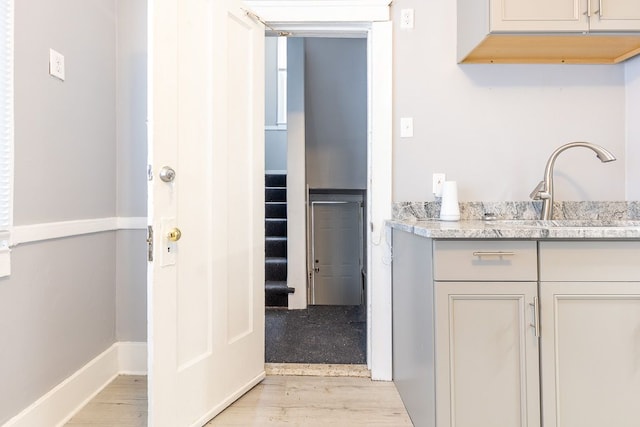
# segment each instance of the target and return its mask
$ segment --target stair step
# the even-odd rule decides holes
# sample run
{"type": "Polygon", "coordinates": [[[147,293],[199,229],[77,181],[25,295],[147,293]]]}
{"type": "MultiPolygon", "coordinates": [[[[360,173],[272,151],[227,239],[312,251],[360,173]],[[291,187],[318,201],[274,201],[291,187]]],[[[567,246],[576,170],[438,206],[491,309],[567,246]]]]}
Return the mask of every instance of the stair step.
{"type": "Polygon", "coordinates": [[[295,292],[295,289],[287,286],[287,281],[265,281],[265,292],[280,293],[289,294],[295,292]]]}
{"type": "Polygon", "coordinates": [[[288,296],[290,293],[294,293],[295,289],[288,287],[286,281],[265,281],[265,307],[288,307],[288,296]]]}
{"type": "Polygon", "coordinates": [[[265,177],[265,186],[268,187],[286,187],[286,174],[266,174],[265,177]]]}
{"type": "Polygon", "coordinates": [[[279,219],[265,218],[265,237],[287,237],[287,219],[279,219]]]}
{"type": "Polygon", "coordinates": [[[265,258],[265,281],[287,281],[287,259],[280,257],[275,257],[273,258],[265,258]]]}
{"type": "Polygon", "coordinates": [[[287,218],[287,202],[265,202],[265,218],[287,218]]]}
{"type": "Polygon", "coordinates": [[[287,257],[287,237],[265,237],[265,257],[287,257]]]}
{"type": "Polygon", "coordinates": [[[288,294],[293,293],[295,289],[287,287],[287,233],[286,174],[265,174],[265,303],[266,307],[288,307],[288,294]]]}
{"type": "Polygon", "coordinates": [[[265,187],[265,202],[286,202],[286,196],[287,192],[286,188],[274,187],[265,187]]]}

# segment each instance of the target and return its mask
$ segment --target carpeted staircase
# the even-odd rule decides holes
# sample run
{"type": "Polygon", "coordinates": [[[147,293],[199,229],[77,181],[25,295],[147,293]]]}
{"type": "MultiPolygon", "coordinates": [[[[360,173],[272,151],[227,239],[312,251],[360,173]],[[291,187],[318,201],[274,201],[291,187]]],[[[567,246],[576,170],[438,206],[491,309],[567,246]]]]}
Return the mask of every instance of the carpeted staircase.
{"type": "Polygon", "coordinates": [[[286,174],[265,174],[265,306],[270,307],[288,307],[288,294],[293,293],[295,289],[287,286],[287,213],[286,190],[286,174]]]}

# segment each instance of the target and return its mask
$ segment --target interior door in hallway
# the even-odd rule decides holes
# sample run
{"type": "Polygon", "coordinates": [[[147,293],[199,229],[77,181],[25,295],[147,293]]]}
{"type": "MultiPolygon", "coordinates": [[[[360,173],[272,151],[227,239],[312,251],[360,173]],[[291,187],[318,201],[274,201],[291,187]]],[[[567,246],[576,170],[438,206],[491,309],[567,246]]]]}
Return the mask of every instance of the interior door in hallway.
{"type": "Polygon", "coordinates": [[[311,239],[313,268],[311,292],[311,304],[322,305],[360,305],[362,301],[362,254],[363,250],[362,237],[362,208],[360,202],[335,201],[313,201],[311,208],[312,235],[311,239]]]}
{"type": "Polygon", "coordinates": [[[264,378],[264,74],[264,27],[242,11],[243,3],[237,0],[154,0],[149,3],[149,162],[151,166],[149,188],[149,219],[154,231],[152,260],[148,265],[149,414],[149,426],[201,426],[264,378]]]}

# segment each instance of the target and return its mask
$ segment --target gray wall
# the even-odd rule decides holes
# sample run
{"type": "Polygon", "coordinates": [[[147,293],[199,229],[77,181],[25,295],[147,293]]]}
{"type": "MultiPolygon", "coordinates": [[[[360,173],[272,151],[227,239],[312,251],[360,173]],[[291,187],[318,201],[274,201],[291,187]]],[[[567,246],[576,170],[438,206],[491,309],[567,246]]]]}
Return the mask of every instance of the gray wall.
{"type": "Polygon", "coordinates": [[[458,182],[460,200],[467,201],[528,200],[529,193],[541,179],[547,158],[556,147],[569,141],[584,140],[603,145],[617,155],[619,161],[603,165],[588,150],[574,150],[563,153],[556,165],[556,200],[623,200],[625,196],[625,123],[635,117],[625,116],[625,65],[605,66],[566,65],[457,65],[456,60],[456,1],[395,0],[392,7],[394,23],[398,23],[401,8],[415,8],[415,29],[407,31],[394,24],[394,92],[393,197],[395,201],[433,200],[431,189],[433,172],[445,172],[448,178],[458,182]],[[399,138],[399,117],[414,117],[414,138],[399,138]]]}
{"type": "MultiPolygon", "coordinates": [[[[146,100],[147,92],[147,64],[146,60],[147,48],[147,17],[146,0],[117,0],[117,59],[116,100],[117,122],[117,215],[121,217],[145,217],[147,212],[147,181],[146,176],[147,154],[146,100]]],[[[146,230],[123,230],[117,232],[116,245],[117,268],[116,277],[117,314],[116,337],[117,341],[146,341],[146,230]]]]}
{"type": "MultiPolygon", "coordinates": [[[[22,225],[96,218],[146,215],[145,52],[146,1],[142,0],[68,0],[62,3],[43,0],[19,0],[15,6],[15,156],[14,225],[22,225]],[[62,82],[47,75],[49,47],[65,55],[66,81],[62,82]]],[[[144,231],[134,230],[102,233],[23,244],[12,249],[12,276],[0,279],[0,379],[0,425],[14,416],[118,340],[144,340],[146,335],[144,231]]]]}
{"type": "Polygon", "coordinates": [[[278,38],[276,37],[270,36],[265,38],[265,121],[265,125],[269,126],[273,126],[277,124],[277,48],[278,38]]]}
{"type": "Polygon", "coordinates": [[[81,237],[61,239],[19,246],[12,253],[12,273],[9,279],[0,279],[0,335],[2,342],[0,349],[0,425],[21,411],[105,350],[115,341],[115,242],[114,233],[101,233],[81,237]]]}
{"type": "Polygon", "coordinates": [[[287,171],[287,130],[280,130],[270,129],[265,131],[265,172],[275,171],[280,172],[287,171]]]}
{"type": "Polygon", "coordinates": [[[115,135],[116,126],[115,103],[115,4],[113,0],[71,0],[60,2],[41,0],[20,0],[15,3],[15,158],[14,224],[19,225],[97,217],[114,216],[116,187],[113,175],[116,166],[115,135]],[[48,75],[49,47],[65,55],[66,80],[62,82],[48,75]]]}
{"type": "Polygon", "coordinates": [[[627,200],[640,200],[640,119],[640,78],[640,56],[630,60],[625,63],[626,92],[626,123],[627,153],[626,176],[627,191],[626,196],[627,200]]]}
{"type": "MultiPolygon", "coordinates": [[[[277,72],[277,37],[265,37],[265,126],[275,127],[277,124],[277,83],[278,79],[277,72]]],[[[272,129],[265,130],[265,172],[274,171],[282,172],[287,170],[287,129],[272,129]]]]}
{"type": "Polygon", "coordinates": [[[366,189],[367,173],[367,68],[366,39],[306,38],[304,42],[305,60],[306,170],[307,183],[311,188],[356,189],[366,189]]]}

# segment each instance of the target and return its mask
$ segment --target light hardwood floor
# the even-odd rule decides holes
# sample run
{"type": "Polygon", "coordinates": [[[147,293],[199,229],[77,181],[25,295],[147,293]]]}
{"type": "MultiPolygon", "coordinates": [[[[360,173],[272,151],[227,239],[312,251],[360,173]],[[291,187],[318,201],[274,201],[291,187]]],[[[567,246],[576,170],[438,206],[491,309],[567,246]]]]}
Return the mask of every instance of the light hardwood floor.
{"type": "Polygon", "coordinates": [[[97,395],[78,413],[65,425],[76,427],[80,426],[143,427],[147,426],[147,376],[119,376],[97,395]]]}
{"type": "MultiPolygon", "coordinates": [[[[301,376],[267,376],[263,381],[211,421],[206,426],[386,426],[399,427],[412,425],[393,383],[372,381],[368,378],[301,376]]],[[[92,401],[69,421],[68,426],[97,426],[140,427],[146,426],[147,415],[146,400],[146,376],[120,376],[95,397],[92,401]]]]}

